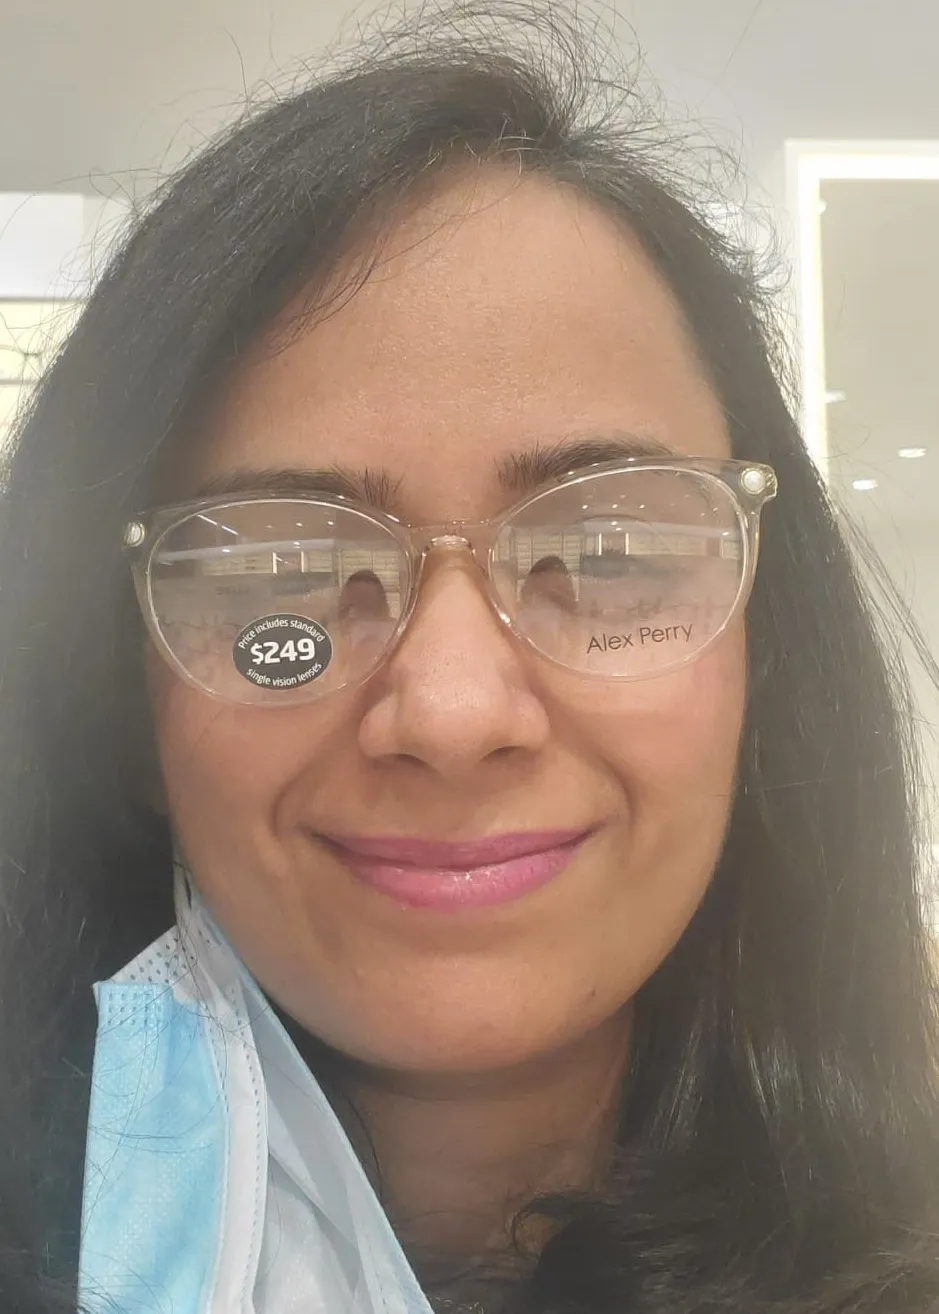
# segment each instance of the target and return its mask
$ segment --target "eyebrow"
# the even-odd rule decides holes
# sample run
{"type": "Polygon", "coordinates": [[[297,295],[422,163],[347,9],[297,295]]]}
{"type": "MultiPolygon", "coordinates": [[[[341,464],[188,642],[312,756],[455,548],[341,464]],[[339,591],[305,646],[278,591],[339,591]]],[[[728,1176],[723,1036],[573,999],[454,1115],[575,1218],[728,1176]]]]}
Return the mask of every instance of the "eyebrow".
{"type": "Polygon", "coordinates": [[[502,486],[515,493],[524,494],[551,480],[599,463],[623,460],[650,458],[674,459],[677,453],[658,439],[633,433],[619,432],[611,435],[574,439],[568,438],[546,446],[540,444],[518,453],[509,454],[497,463],[497,473],[502,486]]]}
{"type": "MultiPolygon", "coordinates": [[[[356,471],[336,464],[319,469],[300,467],[243,467],[211,477],[201,484],[195,495],[199,498],[265,492],[289,495],[323,494],[346,497],[366,503],[384,511],[393,511],[398,503],[401,481],[384,469],[369,467],[356,471]]],[[[550,445],[541,444],[501,457],[496,463],[496,476],[501,486],[512,493],[523,495],[554,479],[599,463],[633,459],[676,458],[676,451],[654,437],[625,432],[617,432],[609,435],[562,439],[550,445]]]]}
{"type": "Polygon", "coordinates": [[[241,467],[226,473],[211,477],[202,483],[195,494],[197,498],[264,492],[289,495],[323,494],[350,498],[367,503],[381,510],[391,510],[396,500],[398,483],[385,470],[369,468],[357,471],[335,465],[319,469],[302,467],[241,467]]]}

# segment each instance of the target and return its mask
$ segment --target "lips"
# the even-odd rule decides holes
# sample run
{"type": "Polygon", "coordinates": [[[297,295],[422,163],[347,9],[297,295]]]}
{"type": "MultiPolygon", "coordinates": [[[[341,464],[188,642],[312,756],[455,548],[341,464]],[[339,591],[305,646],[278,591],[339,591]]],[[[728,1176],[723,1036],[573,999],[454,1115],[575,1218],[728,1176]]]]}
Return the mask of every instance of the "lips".
{"type": "Polygon", "coordinates": [[[545,884],[564,869],[590,833],[582,828],[509,833],[472,840],[445,842],[408,837],[319,835],[357,880],[409,907],[451,911],[507,903],[545,884]]]}
{"type": "Polygon", "coordinates": [[[531,831],[505,834],[474,840],[442,842],[400,837],[371,837],[323,836],[331,843],[361,857],[427,868],[473,868],[512,860],[567,844],[585,835],[585,829],[531,831]]]}

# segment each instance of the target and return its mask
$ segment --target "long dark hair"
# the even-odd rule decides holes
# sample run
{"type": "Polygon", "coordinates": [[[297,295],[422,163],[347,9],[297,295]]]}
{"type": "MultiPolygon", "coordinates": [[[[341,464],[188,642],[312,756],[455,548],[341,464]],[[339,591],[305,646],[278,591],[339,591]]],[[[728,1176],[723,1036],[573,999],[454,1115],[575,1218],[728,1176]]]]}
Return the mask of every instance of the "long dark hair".
{"type": "Polygon", "coordinates": [[[8,462],[0,516],[0,1000],[0,1306],[5,1311],[73,1310],[83,1151],[95,1017],[91,983],[111,973],[172,922],[168,825],[147,803],[149,725],[140,670],[141,632],[119,544],[123,519],[152,500],[154,474],[170,443],[195,440],[197,409],[266,323],[303,287],[321,284],[345,248],[378,243],[394,209],[456,160],[501,160],[576,186],[636,234],[681,305],[728,421],[735,454],[775,465],[782,494],[767,517],[761,565],[749,612],[749,698],[737,793],[726,847],[705,900],[679,945],[635,1000],[634,1048],[622,1102],[618,1167],[605,1196],[567,1195],[534,1202],[531,1211],[554,1220],[541,1255],[507,1281],[463,1285],[494,1307],[540,1314],[899,1311],[939,1309],[939,1115],[933,987],[918,883],[911,711],[831,508],[785,401],[765,308],[749,263],[682,198],[671,144],[658,151],[624,86],[616,116],[575,33],[552,23],[546,48],[458,36],[447,20],[408,43],[392,42],[239,123],[167,184],[106,270],[69,341],[37,392],[8,462]]]}

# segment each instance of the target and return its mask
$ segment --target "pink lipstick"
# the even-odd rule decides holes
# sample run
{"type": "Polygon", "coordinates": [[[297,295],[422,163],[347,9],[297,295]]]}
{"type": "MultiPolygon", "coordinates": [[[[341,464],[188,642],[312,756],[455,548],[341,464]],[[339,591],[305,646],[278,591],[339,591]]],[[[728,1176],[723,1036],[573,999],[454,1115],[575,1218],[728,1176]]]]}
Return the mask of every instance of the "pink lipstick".
{"type": "Polygon", "coordinates": [[[393,837],[364,838],[341,836],[322,836],[357,880],[407,906],[446,912],[505,904],[544,885],[560,873],[590,833],[584,829],[526,832],[452,843],[393,837]]]}

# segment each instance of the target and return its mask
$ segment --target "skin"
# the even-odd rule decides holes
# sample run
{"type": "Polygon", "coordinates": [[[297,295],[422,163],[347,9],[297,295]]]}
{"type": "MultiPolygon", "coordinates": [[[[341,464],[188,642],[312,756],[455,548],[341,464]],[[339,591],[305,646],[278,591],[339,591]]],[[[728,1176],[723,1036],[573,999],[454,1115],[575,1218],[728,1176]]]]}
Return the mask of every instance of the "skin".
{"type": "MultiPolygon", "coordinates": [[[[181,683],[155,655],[150,662],[156,732],[172,823],[218,921],[270,996],[303,1027],[348,1058],[344,1078],[376,1144],[392,1216],[405,1239],[447,1252],[492,1245],[513,1205],[530,1191],[601,1177],[629,1044],[630,1000],[681,937],[713,873],[728,819],[745,696],[743,625],[737,623],[702,659],[669,676],[628,684],[587,681],[546,663],[517,641],[494,614],[470,554],[438,553],[429,558],[413,622],[388,662],[364,685],[291,710],[226,706],[181,683]],[[317,832],[458,839],[561,826],[594,827],[593,835],[554,882],[508,905],[456,915],[404,908],[360,883],[315,837],[317,832]]],[[[209,478],[249,466],[384,468],[397,489],[395,511],[414,524],[491,517],[518,498],[500,484],[495,467],[512,452],[625,430],[651,434],[684,455],[729,456],[727,428],[672,298],[631,236],[570,189],[481,167],[450,182],[396,224],[372,278],[336,312],[275,353],[262,343],[241,363],[176,477],[181,497],[209,478]]]]}

